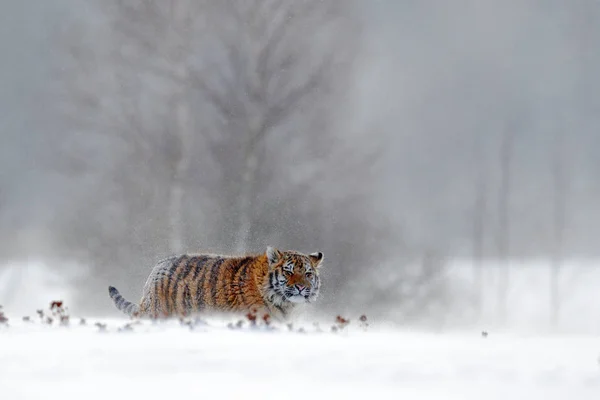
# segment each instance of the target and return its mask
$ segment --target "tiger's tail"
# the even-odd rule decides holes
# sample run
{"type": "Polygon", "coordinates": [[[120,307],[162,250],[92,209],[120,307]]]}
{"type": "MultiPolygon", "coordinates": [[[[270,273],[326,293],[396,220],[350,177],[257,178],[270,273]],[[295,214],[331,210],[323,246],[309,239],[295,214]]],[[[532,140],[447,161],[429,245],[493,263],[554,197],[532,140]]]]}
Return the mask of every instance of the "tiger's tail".
{"type": "Polygon", "coordinates": [[[115,287],[109,286],[108,291],[109,289],[109,294],[115,305],[119,310],[130,316],[134,316],[139,315],[140,309],[138,305],[131,302],[125,299],[119,292],[115,287]]]}

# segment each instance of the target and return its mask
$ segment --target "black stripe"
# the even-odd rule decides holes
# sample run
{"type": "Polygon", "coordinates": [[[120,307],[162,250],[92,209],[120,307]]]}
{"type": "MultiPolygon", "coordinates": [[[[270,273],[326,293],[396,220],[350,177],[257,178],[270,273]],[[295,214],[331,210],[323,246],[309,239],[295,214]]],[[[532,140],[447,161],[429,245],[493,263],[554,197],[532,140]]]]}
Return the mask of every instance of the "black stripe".
{"type": "Polygon", "coordinates": [[[151,312],[153,318],[160,318],[159,309],[164,307],[163,313],[167,311],[166,308],[166,293],[165,284],[168,288],[168,284],[169,280],[167,279],[169,271],[173,268],[173,263],[177,260],[178,256],[172,256],[158,262],[156,266],[161,265],[161,267],[157,273],[157,278],[160,277],[160,282],[154,282],[154,287],[155,291],[153,311],[152,309],[151,312]],[[160,300],[159,295],[160,292],[165,293],[165,304],[160,304],[160,300]]]}
{"type": "Polygon", "coordinates": [[[283,275],[277,270],[276,270],[271,273],[272,275],[271,279],[269,281],[270,287],[275,293],[279,294],[285,289],[282,289],[280,284],[279,282],[279,278],[283,275]]]}
{"type": "MultiPolygon", "coordinates": [[[[176,301],[178,293],[179,287],[179,282],[185,281],[193,270],[195,274],[199,264],[202,257],[192,257],[188,259],[187,263],[179,277],[178,282],[176,285],[176,291],[174,295],[174,300],[176,301]],[[192,266],[196,265],[195,271],[192,266]]],[[[183,297],[183,307],[185,312],[189,312],[191,309],[191,303],[188,298],[190,297],[189,286],[186,282],[183,289],[184,290],[183,297]]]]}
{"type": "Polygon", "coordinates": [[[183,303],[184,311],[186,314],[191,312],[192,310],[191,300],[191,296],[188,284],[185,284],[183,296],[183,303]]]}
{"type": "Polygon", "coordinates": [[[193,257],[189,259],[188,258],[187,263],[183,269],[183,273],[184,274],[180,275],[178,283],[182,280],[185,280],[191,272],[192,270],[192,266],[197,259],[196,257],[193,257]]]}
{"type": "Polygon", "coordinates": [[[174,289],[170,291],[173,293],[168,297],[172,305],[172,312],[177,314],[177,297],[179,290],[179,282],[181,281],[181,277],[190,257],[185,256],[181,256],[177,261],[177,267],[175,268],[170,281],[170,288],[174,289]]]}
{"type": "Polygon", "coordinates": [[[172,296],[170,296],[173,303],[173,312],[177,312],[176,308],[177,308],[177,300],[179,289],[179,285],[182,280],[187,269],[189,274],[190,261],[190,257],[183,255],[178,261],[178,267],[174,270],[176,271],[174,277],[172,285],[173,290],[172,296]]]}
{"type": "Polygon", "coordinates": [[[276,276],[277,271],[273,272],[270,272],[269,275],[269,289],[274,289],[278,280],[278,276],[276,276]]]}
{"type": "Polygon", "coordinates": [[[204,297],[204,283],[206,276],[206,274],[211,272],[211,268],[212,263],[207,262],[210,260],[214,262],[215,258],[211,259],[207,258],[206,262],[204,264],[201,269],[201,275],[198,276],[197,281],[196,300],[195,298],[196,303],[196,307],[198,311],[202,311],[206,307],[206,303],[204,297]]]}
{"type": "Polygon", "coordinates": [[[225,294],[225,299],[226,297],[227,302],[226,306],[229,308],[233,308],[233,304],[229,301],[232,299],[232,294],[239,293],[240,289],[237,287],[239,280],[238,276],[238,282],[235,282],[236,275],[240,274],[241,276],[242,269],[246,263],[245,259],[238,261],[232,268],[230,265],[231,271],[231,277],[228,282],[223,279],[222,285],[222,289],[225,294]]]}
{"type": "Polygon", "coordinates": [[[247,279],[248,265],[252,260],[252,258],[247,258],[242,261],[240,265],[240,269],[242,269],[238,280],[237,285],[240,288],[244,286],[246,282],[247,279]]]}
{"type": "Polygon", "coordinates": [[[287,315],[286,311],[279,305],[275,304],[274,303],[274,307],[281,312],[284,317],[287,315]]]}
{"type": "Polygon", "coordinates": [[[170,284],[173,278],[173,275],[176,271],[179,264],[180,257],[171,262],[168,268],[164,274],[163,272],[163,280],[162,285],[165,298],[165,304],[163,305],[164,309],[163,311],[166,317],[171,313],[170,304],[170,299],[169,292],[170,284]]]}
{"type": "Polygon", "coordinates": [[[196,298],[192,299],[191,296],[191,292],[189,292],[190,299],[189,300],[189,304],[190,310],[195,308],[199,311],[200,304],[198,301],[198,292],[200,288],[201,281],[200,277],[200,273],[205,269],[205,265],[209,257],[204,255],[202,256],[195,257],[196,261],[196,266],[191,280],[188,286],[196,284],[196,298]]]}
{"type": "Polygon", "coordinates": [[[241,262],[237,263],[235,271],[232,275],[232,280],[230,283],[230,287],[235,290],[237,294],[240,290],[239,285],[239,281],[243,268],[245,264],[242,260],[241,262]],[[237,281],[234,281],[236,278],[237,277],[237,281]]]}
{"type": "MultiPolygon", "coordinates": [[[[160,287],[161,287],[161,291],[164,296],[164,303],[160,305],[162,310],[162,316],[168,315],[167,302],[167,292],[170,275],[172,274],[173,262],[170,262],[168,268],[161,270],[160,274],[161,278],[160,287]]],[[[158,308],[157,311],[158,313],[158,308]]]]}
{"type": "Polygon", "coordinates": [[[195,268],[194,274],[192,278],[193,281],[195,282],[198,277],[201,270],[204,266],[204,265],[209,259],[209,257],[207,256],[198,256],[200,257],[196,257],[197,261],[196,270],[195,268]]]}
{"type": "Polygon", "coordinates": [[[223,258],[220,258],[215,261],[211,267],[211,273],[209,283],[210,281],[211,298],[214,306],[217,304],[217,285],[219,273],[219,267],[223,264],[224,260],[223,258]]]}
{"type": "Polygon", "coordinates": [[[159,286],[155,281],[154,283],[154,293],[152,310],[148,310],[150,311],[150,317],[153,318],[157,318],[158,316],[158,312],[159,298],[158,300],[159,289],[158,291],[159,286]]]}
{"type": "Polygon", "coordinates": [[[252,260],[252,258],[248,257],[250,258],[247,258],[240,264],[242,269],[237,283],[238,290],[242,301],[242,305],[246,303],[246,299],[244,294],[244,290],[243,290],[245,286],[247,278],[249,266],[252,260]]]}

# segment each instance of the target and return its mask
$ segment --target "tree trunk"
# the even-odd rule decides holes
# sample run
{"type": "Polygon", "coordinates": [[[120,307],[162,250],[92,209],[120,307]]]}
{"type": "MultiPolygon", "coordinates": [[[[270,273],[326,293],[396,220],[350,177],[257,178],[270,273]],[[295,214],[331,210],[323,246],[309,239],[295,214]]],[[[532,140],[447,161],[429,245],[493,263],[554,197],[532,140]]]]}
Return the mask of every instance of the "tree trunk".
{"type": "MultiPolygon", "coordinates": [[[[179,87],[178,92],[174,94],[175,106],[174,105],[175,128],[173,142],[175,143],[174,158],[172,165],[173,173],[169,194],[169,243],[170,251],[174,253],[180,253],[184,250],[183,225],[183,197],[185,193],[185,175],[190,165],[190,153],[192,132],[190,106],[187,85],[189,81],[189,72],[186,57],[186,51],[180,51],[173,61],[176,83],[179,87]]],[[[187,18],[189,10],[185,3],[175,3],[171,3],[171,18],[176,25],[187,18]]],[[[182,49],[189,50],[189,37],[183,37],[183,44],[178,36],[173,35],[171,42],[180,44],[182,49]]]]}
{"type": "Polygon", "coordinates": [[[564,137],[562,131],[557,134],[555,148],[552,171],[553,175],[554,197],[554,205],[553,210],[554,218],[554,237],[553,252],[550,275],[550,293],[551,323],[554,327],[558,326],[560,315],[560,292],[559,288],[560,272],[563,261],[564,235],[566,215],[566,184],[564,152],[564,137]]]}
{"type": "Polygon", "coordinates": [[[170,251],[174,253],[179,253],[183,251],[183,214],[182,205],[185,188],[185,174],[189,166],[190,131],[189,114],[189,105],[185,96],[181,96],[182,98],[178,99],[175,110],[176,116],[176,138],[177,148],[173,174],[169,195],[169,220],[170,228],[169,243],[170,251]]]}
{"type": "Polygon", "coordinates": [[[484,245],[485,223],[486,195],[486,185],[483,161],[484,159],[482,145],[478,143],[476,151],[477,165],[478,175],[476,179],[476,190],[474,206],[473,225],[473,249],[474,271],[474,281],[476,290],[475,305],[478,319],[481,319],[483,312],[483,293],[484,289],[483,280],[483,263],[484,245]]]}
{"type": "Polygon", "coordinates": [[[236,248],[238,253],[246,253],[249,249],[250,236],[252,231],[252,216],[255,191],[255,186],[258,168],[258,158],[254,146],[251,142],[247,147],[245,154],[244,170],[242,176],[242,180],[238,202],[239,221],[238,230],[236,237],[236,248]]]}
{"type": "Polygon", "coordinates": [[[498,318],[501,323],[505,323],[507,316],[507,309],[508,291],[510,276],[510,262],[509,258],[510,252],[510,232],[509,207],[511,183],[511,169],[513,145],[513,134],[511,126],[508,131],[504,133],[502,140],[500,159],[501,175],[501,182],[499,192],[499,221],[498,244],[498,249],[500,260],[499,280],[498,289],[498,318]]]}
{"type": "MultiPolygon", "coordinates": [[[[184,189],[181,180],[178,178],[174,178],[170,188],[169,199],[169,226],[170,230],[169,239],[169,248],[172,253],[178,254],[183,251],[183,236],[182,211],[181,209],[184,189]]],[[[181,160],[178,164],[182,164],[181,160]]]]}
{"type": "MultiPolygon", "coordinates": [[[[169,223],[170,227],[169,243],[170,251],[174,253],[181,253],[184,247],[183,230],[183,198],[185,191],[185,175],[189,167],[190,160],[191,134],[190,114],[189,103],[186,90],[182,89],[180,93],[176,95],[175,111],[175,131],[173,140],[175,144],[174,154],[173,173],[169,196],[169,223]]],[[[185,82],[187,75],[187,69],[182,66],[178,72],[181,82],[185,82]]]]}

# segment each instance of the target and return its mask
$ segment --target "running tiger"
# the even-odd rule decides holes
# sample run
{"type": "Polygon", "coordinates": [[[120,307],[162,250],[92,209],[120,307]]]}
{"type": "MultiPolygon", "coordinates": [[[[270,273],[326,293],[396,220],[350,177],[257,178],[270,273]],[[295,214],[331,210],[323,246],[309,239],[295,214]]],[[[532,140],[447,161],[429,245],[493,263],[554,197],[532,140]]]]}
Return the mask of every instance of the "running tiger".
{"type": "Polygon", "coordinates": [[[118,309],[131,316],[153,318],[188,315],[199,312],[244,312],[254,309],[260,313],[265,313],[280,318],[285,318],[297,303],[308,303],[317,299],[320,287],[319,271],[323,261],[323,254],[319,252],[308,255],[293,251],[280,251],[269,246],[264,254],[236,257],[204,254],[173,256],[159,262],[153,269],[145,284],[140,305],[133,304],[122,297],[116,288],[109,286],[109,294],[118,309]]]}

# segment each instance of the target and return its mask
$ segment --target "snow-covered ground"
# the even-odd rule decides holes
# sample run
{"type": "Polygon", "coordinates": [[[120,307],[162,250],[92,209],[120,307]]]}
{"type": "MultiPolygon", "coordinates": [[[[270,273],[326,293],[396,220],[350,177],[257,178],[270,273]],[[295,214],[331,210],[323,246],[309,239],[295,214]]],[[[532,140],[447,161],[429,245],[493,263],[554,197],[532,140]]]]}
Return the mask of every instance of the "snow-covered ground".
{"type": "Polygon", "coordinates": [[[117,331],[127,320],[105,320],[106,332],[99,332],[92,319],[83,327],[73,318],[70,327],[46,326],[38,322],[9,321],[11,326],[0,328],[0,398],[9,400],[26,399],[250,399],[312,399],[452,399],[505,400],[600,399],[600,336],[525,336],[490,333],[486,339],[478,332],[429,334],[381,328],[374,321],[366,332],[353,323],[341,333],[319,332],[311,324],[305,325],[306,333],[291,332],[286,326],[274,331],[245,328],[229,329],[224,321],[209,321],[209,325],[199,325],[192,329],[175,321],[158,324],[147,322],[133,327],[133,331],[117,331]]]}
{"type": "MultiPolygon", "coordinates": [[[[69,327],[49,326],[40,323],[33,310],[53,299],[60,299],[72,306],[72,287],[67,279],[52,273],[41,263],[16,264],[0,270],[0,301],[9,319],[9,327],[0,326],[0,399],[151,399],[156,398],[261,399],[290,397],[336,399],[361,398],[514,400],[600,399],[600,303],[597,299],[600,271],[593,261],[567,264],[561,275],[561,317],[559,329],[549,330],[548,267],[543,263],[514,266],[508,299],[509,321],[503,327],[495,324],[497,267],[487,268],[484,277],[484,311],[481,321],[470,330],[455,331],[450,317],[437,334],[412,331],[373,320],[367,332],[360,329],[354,320],[342,333],[330,333],[331,322],[321,322],[324,332],[317,332],[311,323],[304,324],[306,332],[301,334],[283,327],[275,331],[227,328],[224,320],[210,320],[208,325],[198,325],[192,330],[176,321],[166,323],[134,325],[132,331],[119,331],[128,321],[124,319],[99,320],[107,324],[106,332],[100,332],[92,318],[83,326],[73,316],[69,327]],[[482,338],[480,329],[490,329],[488,338],[482,338]],[[34,322],[21,321],[22,315],[31,315],[34,322]]],[[[456,261],[450,273],[471,288],[472,265],[456,261]]]]}

